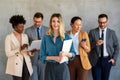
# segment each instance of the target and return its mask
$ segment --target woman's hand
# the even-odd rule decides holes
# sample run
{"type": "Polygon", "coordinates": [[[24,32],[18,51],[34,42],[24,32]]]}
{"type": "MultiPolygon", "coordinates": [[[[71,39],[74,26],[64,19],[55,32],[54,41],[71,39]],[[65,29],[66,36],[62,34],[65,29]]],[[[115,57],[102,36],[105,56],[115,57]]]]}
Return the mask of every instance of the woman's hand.
{"type": "Polygon", "coordinates": [[[67,55],[66,54],[64,51],[62,51],[59,53],[59,57],[61,57],[61,58],[67,55]]]}
{"type": "Polygon", "coordinates": [[[59,56],[60,58],[65,57],[72,57],[72,54],[67,52],[61,51],[59,54],[59,56]]]}
{"type": "Polygon", "coordinates": [[[28,44],[24,44],[20,47],[20,51],[25,49],[28,48],[28,44]]]}
{"type": "Polygon", "coordinates": [[[80,46],[84,49],[85,49],[85,50],[89,48],[86,46],[86,42],[80,42],[80,46]]]}
{"type": "Polygon", "coordinates": [[[86,48],[86,42],[80,42],[80,46],[84,48],[86,48]]]}
{"type": "Polygon", "coordinates": [[[47,55],[46,60],[53,60],[59,63],[61,61],[61,57],[59,56],[48,56],[47,55]]]}
{"type": "Polygon", "coordinates": [[[59,56],[55,56],[54,60],[59,63],[60,63],[61,59],[61,57],[59,56]]]}

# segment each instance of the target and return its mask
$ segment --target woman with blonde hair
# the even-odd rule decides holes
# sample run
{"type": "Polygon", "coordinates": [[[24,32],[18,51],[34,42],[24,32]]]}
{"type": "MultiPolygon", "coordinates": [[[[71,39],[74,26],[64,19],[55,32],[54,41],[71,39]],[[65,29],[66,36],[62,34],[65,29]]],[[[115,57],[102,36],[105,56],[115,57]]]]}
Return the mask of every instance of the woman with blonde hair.
{"type": "Polygon", "coordinates": [[[60,63],[62,58],[64,57],[68,57],[69,59],[73,59],[75,55],[75,53],[73,45],[73,43],[70,50],[70,52],[66,52],[62,51],[63,42],[64,40],[68,40],[71,39],[69,35],[65,33],[64,29],[64,25],[61,15],[59,13],[55,13],[51,16],[50,21],[50,26],[48,32],[42,39],[41,47],[40,49],[40,53],[41,61],[44,63],[46,63],[45,74],[45,80],[70,80],[69,72],[67,64],[67,61],[62,63],[60,63]]]}

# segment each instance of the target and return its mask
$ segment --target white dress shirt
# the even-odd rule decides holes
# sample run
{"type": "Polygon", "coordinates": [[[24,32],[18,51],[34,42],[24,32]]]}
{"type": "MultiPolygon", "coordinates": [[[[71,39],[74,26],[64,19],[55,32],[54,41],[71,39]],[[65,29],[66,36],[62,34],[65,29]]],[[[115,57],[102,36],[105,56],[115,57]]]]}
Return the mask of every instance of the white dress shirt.
{"type": "MultiPolygon", "coordinates": [[[[109,55],[107,51],[107,50],[106,46],[107,48],[106,44],[106,40],[107,42],[106,37],[107,27],[105,28],[103,34],[104,32],[104,41],[103,39],[104,43],[104,49],[103,53],[104,51],[103,56],[109,56],[109,55]]],[[[103,30],[99,28],[100,37],[101,37],[102,31],[103,30]]]]}
{"type": "Polygon", "coordinates": [[[73,35],[71,31],[70,35],[73,41],[73,44],[75,49],[76,55],[80,55],[78,51],[79,42],[78,38],[79,36],[79,32],[78,32],[73,35]]]}

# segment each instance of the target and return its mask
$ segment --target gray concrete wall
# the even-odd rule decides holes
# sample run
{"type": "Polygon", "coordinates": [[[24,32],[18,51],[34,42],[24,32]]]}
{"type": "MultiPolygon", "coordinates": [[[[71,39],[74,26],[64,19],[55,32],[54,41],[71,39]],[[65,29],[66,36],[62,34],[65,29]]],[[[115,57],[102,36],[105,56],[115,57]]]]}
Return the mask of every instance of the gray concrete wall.
{"type": "MultiPolygon", "coordinates": [[[[66,28],[66,29],[70,29],[69,25],[70,21],[70,19],[74,16],[79,16],[83,18],[83,30],[89,31],[91,28],[95,28],[97,25],[97,17],[100,13],[104,13],[108,14],[110,20],[109,27],[115,30],[117,34],[119,40],[120,42],[120,35],[119,37],[120,31],[120,27],[119,29],[120,23],[119,25],[120,19],[120,9],[119,11],[120,5],[120,0],[0,0],[0,80],[12,80],[11,77],[11,76],[5,74],[5,70],[7,58],[6,59],[4,48],[4,42],[6,35],[12,31],[12,28],[10,22],[9,24],[9,19],[12,15],[17,14],[23,14],[27,22],[25,26],[28,27],[33,24],[32,22],[32,18],[34,13],[39,11],[43,13],[45,17],[44,19],[44,23],[47,27],[49,23],[49,19],[52,13],[57,12],[61,13],[64,19],[65,24],[66,28]]],[[[110,80],[119,80],[120,78],[120,68],[119,70],[120,64],[120,56],[118,56],[117,64],[116,66],[112,68],[110,78],[110,80]]],[[[90,72],[90,76],[89,80],[92,80],[91,74],[90,72]]]]}

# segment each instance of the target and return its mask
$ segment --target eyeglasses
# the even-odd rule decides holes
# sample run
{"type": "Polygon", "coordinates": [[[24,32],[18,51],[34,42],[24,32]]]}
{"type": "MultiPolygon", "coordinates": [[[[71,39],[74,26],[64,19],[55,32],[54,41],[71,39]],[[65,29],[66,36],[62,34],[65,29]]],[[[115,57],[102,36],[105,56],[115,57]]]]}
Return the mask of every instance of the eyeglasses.
{"type": "Polygon", "coordinates": [[[106,21],[104,22],[99,22],[99,24],[106,24],[108,22],[106,21]]]}

